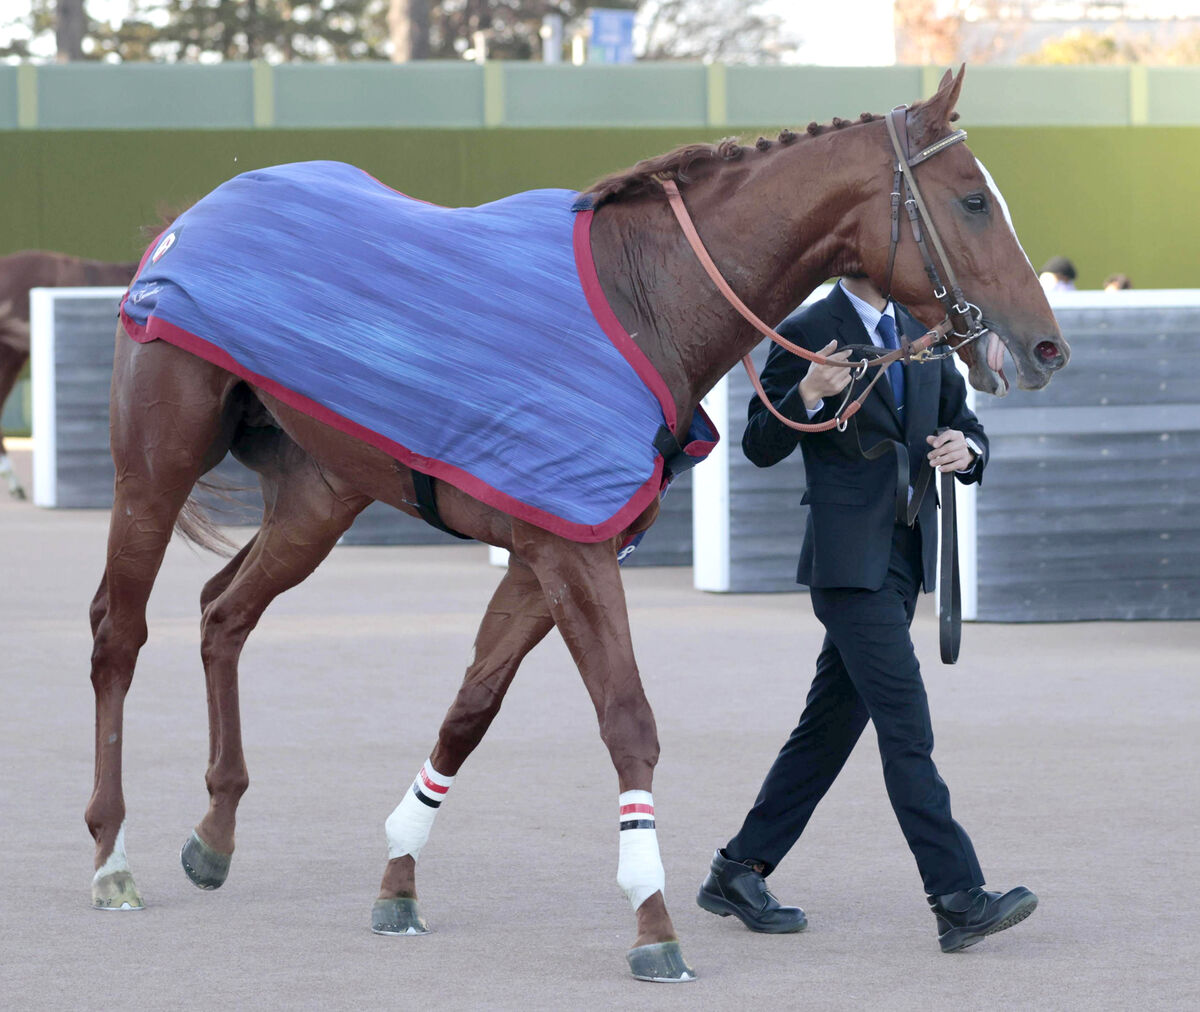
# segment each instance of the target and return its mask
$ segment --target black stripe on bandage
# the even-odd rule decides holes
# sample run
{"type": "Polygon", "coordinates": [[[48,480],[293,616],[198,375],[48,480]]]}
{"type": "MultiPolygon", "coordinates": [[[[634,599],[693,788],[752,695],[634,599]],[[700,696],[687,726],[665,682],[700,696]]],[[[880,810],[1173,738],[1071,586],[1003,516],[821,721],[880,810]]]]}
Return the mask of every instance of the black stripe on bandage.
{"type": "Polygon", "coordinates": [[[439,808],[442,802],[431,798],[426,795],[421,791],[415,782],[412,787],[412,791],[419,801],[427,806],[435,809],[439,808]]]}
{"type": "Polygon", "coordinates": [[[620,824],[620,831],[635,829],[655,829],[655,819],[639,819],[637,820],[622,821],[620,824]]]}

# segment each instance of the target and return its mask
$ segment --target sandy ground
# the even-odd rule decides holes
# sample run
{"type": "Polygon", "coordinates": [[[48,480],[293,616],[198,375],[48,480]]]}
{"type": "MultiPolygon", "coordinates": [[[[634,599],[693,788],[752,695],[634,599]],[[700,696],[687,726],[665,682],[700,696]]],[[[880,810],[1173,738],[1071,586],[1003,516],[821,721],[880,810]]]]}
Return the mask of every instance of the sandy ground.
{"type": "Polygon", "coordinates": [[[130,860],[148,906],[131,914],[90,909],[91,843],[81,817],[91,786],[93,717],[86,608],[102,568],[107,517],[97,512],[50,512],[0,500],[0,851],[9,865],[7,901],[0,905],[0,994],[11,1009],[528,1009],[1132,1009],[1200,1008],[1200,926],[1193,907],[1200,882],[1200,623],[967,626],[960,665],[938,665],[933,612],[924,607],[914,628],[938,729],[937,761],[994,888],[1026,883],[1042,900],[1032,919],[959,955],[941,955],[916,872],[885,798],[876,750],[868,733],[799,844],[771,879],[778,896],[806,908],[811,928],[800,936],[761,936],[699,910],[692,899],[713,850],[735,831],[774,753],[800,713],[820,635],[804,595],[710,596],[691,590],[689,569],[633,569],[626,578],[636,649],[663,743],[655,791],[670,910],[699,980],[682,986],[635,983],[624,965],[634,919],[616,885],[616,782],[586,695],[560,640],[553,635],[528,658],[491,732],[457,779],[420,862],[418,884],[432,934],[417,938],[374,937],[368,917],[386,855],[382,824],[426,756],[458,682],[485,602],[499,577],[480,547],[339,548],[311,580],[278,601],[248,644],[242,663],[242,710],[252,786],[243,803],[231,879],[216,893],[197,891],[178,868],[178,848],[205,808],[205,696],[198,652],[198,592],[219,561],[172,545],[150,605],[150,631],[126,709],[125,781],[130,860]]]}

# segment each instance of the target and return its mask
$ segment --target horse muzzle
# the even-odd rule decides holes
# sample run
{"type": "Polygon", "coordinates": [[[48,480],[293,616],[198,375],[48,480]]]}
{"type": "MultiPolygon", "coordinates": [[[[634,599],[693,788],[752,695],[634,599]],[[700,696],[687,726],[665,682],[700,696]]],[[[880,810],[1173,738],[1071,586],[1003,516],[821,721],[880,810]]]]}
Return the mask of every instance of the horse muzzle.
{"type": "Polygon", "coordinates": [[[1070,347],[1059,335],[1026,344],[1006,339],[1005,343],[1016,365],[1018,377],[1018,384],[1023,390],[1038,390],[1044,388],[1050,381],[1054,373],[1066,366],[1070,358],[1070,347]]]}

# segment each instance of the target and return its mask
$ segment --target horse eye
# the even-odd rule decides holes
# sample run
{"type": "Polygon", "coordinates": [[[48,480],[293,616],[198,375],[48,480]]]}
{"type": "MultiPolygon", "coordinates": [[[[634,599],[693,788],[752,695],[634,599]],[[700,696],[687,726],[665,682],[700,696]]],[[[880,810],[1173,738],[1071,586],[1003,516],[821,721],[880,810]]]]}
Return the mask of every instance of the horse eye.
{"type": "Polygon", "coordinates": [[[988,206],[985,197],[981,194],[975,193],[964,198],[963,203],[964,207],[971,213],[983,213],[987,211],[988,206]]]}

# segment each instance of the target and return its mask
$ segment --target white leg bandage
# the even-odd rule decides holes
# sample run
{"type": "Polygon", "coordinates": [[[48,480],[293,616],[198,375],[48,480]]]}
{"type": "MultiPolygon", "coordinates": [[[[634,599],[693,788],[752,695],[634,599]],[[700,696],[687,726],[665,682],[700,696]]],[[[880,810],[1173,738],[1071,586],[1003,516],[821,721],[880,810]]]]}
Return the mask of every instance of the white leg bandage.
{"type": "Polygon", "coordinates": [[[388,843],[389,859],[410,855],[416,860],[428,837],[438,810],[454,778],[437,773],[428,759],[414,781],[410,790],[386,821],[385,828],[388,843]]]}
{"type": "Polygon", "coordinates": [[[627,791],[619,795],[620,815],[620,837],[617,881],[636,911],[644,901],[656,892],[664,890],[665,876],[658,847],[652,793],[645,791],[627,791]]]}

